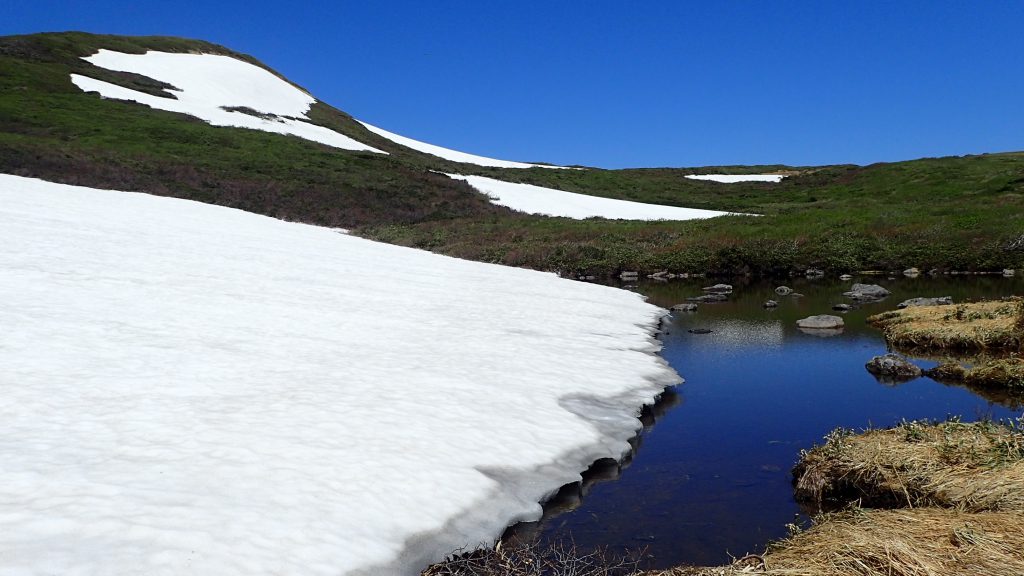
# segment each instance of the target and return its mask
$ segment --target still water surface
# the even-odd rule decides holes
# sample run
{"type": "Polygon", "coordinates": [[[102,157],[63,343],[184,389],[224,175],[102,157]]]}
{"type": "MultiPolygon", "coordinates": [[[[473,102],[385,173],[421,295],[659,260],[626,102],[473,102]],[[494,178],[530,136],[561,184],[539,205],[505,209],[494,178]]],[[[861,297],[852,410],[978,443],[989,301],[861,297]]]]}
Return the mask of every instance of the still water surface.
{"type": "MultiPolygon", "coordinates": [[[[701,304],[697,313],[674,313],[665,324],[663,356],[687,381],[666,394],[664,402],[649,412],[632,461],[621,468],[610,461],[596,464],[584,488],[568,487],[549,504],[546,520],[514,528],[519,537],[549,541],[573,541],[581,547],[606,546],[613,550],[645,548],[653,569],[682,563],[719,564],[749,552],[760,552],[768,541],[785,536],[785,525],[802,513],[792,497],[790,470],[802,449],[811,447],[833,428],[888,427],[906,419],[943,419],[957,414],[967,420],[1020,417],[1020,401],[941,384],[925,378],[898,385],[882,385],[863,368],[867,360],[888,350],[879,332],[865,324],[866,316],[896,307],[903,299],[919,296],[952,296],[956,302],[1024,293],[1021,278],[975,277],[896,279],[864,277],[853,280],[881,284],[894,293],[886,299],[843,314],[831,311],[832,304],[853,302],[841,295],[853,281],[794,279],[784,282],[805,297],[781,297],[773,292],[779,282],[734,283],[735,291],[727,303],[701,304]],[[828,313],[844,316],[846,327],[841,334],[825,337],[799,331],[794,322],[802,317],[828,313]],[[779,308],[768,311],[761,306],[766,299],[778,300],[779,308]],[[710,334],[692,334],[688,329],[709,328],[710,334]]],[[[701,292],[701,286],[715,283],[706,279],[642,285],[639,289],[654,303],[667,308],[701,292]]],[[[924,368],[936,365],[936,359],[913,359],[924,368]]]]}

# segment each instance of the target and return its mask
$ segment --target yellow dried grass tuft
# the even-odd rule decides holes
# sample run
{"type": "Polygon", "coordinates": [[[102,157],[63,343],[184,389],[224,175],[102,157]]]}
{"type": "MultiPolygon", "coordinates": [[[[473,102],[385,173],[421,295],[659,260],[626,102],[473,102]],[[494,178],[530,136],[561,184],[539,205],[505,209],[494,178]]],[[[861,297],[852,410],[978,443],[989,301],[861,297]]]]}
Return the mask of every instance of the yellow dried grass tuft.
{"type": "Polygon", "coordinates": [[[706,568],[683,568],[646,572],[643,576],[734,576],[756,574],[771,576],[1018,576],[1024,574],[1024,533],[1021,515],[1015,512],[967,513],[963,511],[935,508],[900,510],[856,510],[830,515],[815,526],[776,545],[762,557],[763,565],[742,565],[706,568]]]}
{"type": "Polygon", "coordinates": [[[939,424],[909,422],[892,429],[870,431],[857,435],[832,435],[824,445],[803,454],[794,472],[797,500],[819,503],[859,501],[869,507],[897,507],[943,506],[968,511],[999,510],[1024,512],[1024,431],[1009,425],[989,422],[965,423],[952,421],[939,424]]]}
{"type": "Polygon", "coordinates": [[[937,306],[914,307],[877,314],[866,319],[871,324],[882,329],[888,342],[893,345],[902,348],[985,350],[991,349],[1020,350],[1024,340],[1024,301],[1017,299],[1009,300],[937,306]]]}

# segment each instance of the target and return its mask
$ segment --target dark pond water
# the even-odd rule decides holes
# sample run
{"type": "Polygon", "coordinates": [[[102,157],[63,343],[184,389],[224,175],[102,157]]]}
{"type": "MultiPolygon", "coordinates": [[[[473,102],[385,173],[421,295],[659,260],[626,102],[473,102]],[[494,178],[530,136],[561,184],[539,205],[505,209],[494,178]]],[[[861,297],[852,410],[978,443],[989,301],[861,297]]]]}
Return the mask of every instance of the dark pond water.
{"type": "MultiPolygon", "coordinates": [[[[729,561],[729,557],[762,550],[767,541],[786,535],[786,525],[802,514],[792,495],[790,470],[802,449],[810,447],[836,426],[859,429],[891,426],[905,419],[941,419],[957,414],[966,420],[1011,418],[1021,415],[1020,401],[943,384],[924,378],[898,385],[881,384],[864,369],[864,362],[887,351],[879,332],[865,324],[866,316],[893,308],[902,300],[918,296],[952,296],[956,302],[1024,293],[1023,280],[988,276],[889,280],[884,277],[861,277],[853,280],[881,284],[894,292],[888,299],[842,314],[830,311],[833,304],[851,301],[841,296],[851,283],[834,280],[738,283],[728,303],[702,304],[696,313],[674,313],[665,326],[663,357],[687,380],[648,413],[631,462],[621,467],[611,462],[597,462],[583,486],[568,486],[549,503],[546,518],[538,523],[520,525],[513,530],[514,537],[547,541],[573,541],[581,547],[605,546],[617,551],[645,548],[653,569],[682,563],[717,564],[729,561]],[[828,313],[844,316],[846,327],[841,334],[827,337],[801,332],[794,323],[805,316],[828,313]],[[805,295],[801,298],[776,296],[773,288],[783,282],[805,295]],[[761,303],[770,298],[779,302],[779,308],[766,311],[761,303]],[[688,329],[710,328],[710,334],[688,333],[688,329]]],[[[641,285],[640,289],[654,303],[667,308],[701,292],[700,286],[716,283],[703,280],[641,285]]],[[[937,359],[914,359],[922,368],[936,365],[937,359]]]]}

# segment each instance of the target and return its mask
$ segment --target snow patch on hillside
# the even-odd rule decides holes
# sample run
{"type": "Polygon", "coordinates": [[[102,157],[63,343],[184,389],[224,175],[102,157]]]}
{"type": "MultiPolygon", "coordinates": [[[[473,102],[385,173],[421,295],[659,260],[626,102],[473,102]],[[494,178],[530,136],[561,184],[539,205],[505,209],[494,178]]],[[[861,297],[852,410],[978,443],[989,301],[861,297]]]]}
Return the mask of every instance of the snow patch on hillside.
{"type": "Polygon", "coordinates": [[[191,115],[217,126],[241,127],[295,136],[346,150],[386,153],[329,129],[304,121],[309,108],[316,100],[310,95],[260,67],[228,56],[207,54],[166,53],[151,51],[144,54],[127,54],[104,49],[84,59],[97,66],[111,70],[137,73],[175,86],[174,98],[155,96],[77,74],[72,74],[72,82],[84,91],[95,92],[106,98],[134,101],[152,108],[191,115]],[[269,117],[261,117],[224,108],[247,108],[269,117]]]}
{"type": "Polygon", "coordinates": [[[786,175],[770,174],[749,174],[737,175],[715,174],[709,174],[707,175],[686,175],[685,177],[689,179],[711,181],[722,183],[757,182],[766,182],[779,183],[786,175]]]}
{"type": "Polygon", "coordinates": [[[650,335],[663,311],[630,292],[559,279],[555,275],[453,259],[235,210],[176,199],[76,187],[0,175],[0,347],[3,357],[0,402],[0,574],[260,575],[265,574],[412,574],[456,548],[489,542],[511,521],[540,517],[539,499],[572,480],[596,458],[623,456],[638,425],[637,409],[679,378],[654,353],[661,347],[650,335]]]}
{"type": "Polygon", "coordinates": [[[571,169],[567,167],[548,165],[523,163],[519,162],[500,160],[453,150],[408,138],[360,121],[362,125],[370,131],[405,147],[455,162],[465,163],[488,167],[509,168],[531,168],[536,167],[556,169],[571,169]]]}
{"type": "Polygon", "coordinates": [[[505,182],[485,177],[448,174],[451,178],[463,180],[482,193],[490,197],[492,203],[526,213],[582,219],[593,217],[612,219],[645,220],[687,220],[708,218],[730,214],[726,212],[658,205],[586,195],[526,184],[505,182]]]}

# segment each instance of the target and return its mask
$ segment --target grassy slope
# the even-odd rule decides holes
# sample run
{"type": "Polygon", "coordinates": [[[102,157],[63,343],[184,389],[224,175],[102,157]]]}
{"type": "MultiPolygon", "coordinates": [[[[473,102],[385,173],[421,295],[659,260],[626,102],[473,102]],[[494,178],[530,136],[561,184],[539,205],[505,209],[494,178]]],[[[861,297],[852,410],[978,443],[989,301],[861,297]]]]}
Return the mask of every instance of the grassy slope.
{"type": "Polygon", "coordinates": [[[815,266],[838,271],[859,268],[942,267],[959,269],[1017,267],[1024,265],[1024,154],[932,159],[864,167],[838,166],[804,169],[781,184],[747,183],[726,185],[685,179],[690,173],[745,173],[794,169],[784,166],[689,169],[586,170],[498,169],[454,163],[406,149],[368,132],[344,112],[318,102],[308,114],[313,121],[388,152],[391,156],[341,151],[292,137],[207,125],[197,119],[83,93],[68,80],[72,71],[159,95],[167,87],[144,77],[102,70],[80,59],[102,47],[126,52],[193,51],[228,54],[259,64],[254,59],[206,42],[160,37],[120,37],[69,33],[0,38],[0,171],[76,184],[151,192],[231,206],[287,219],[352,228],[372,238],[480,260],[570,272],[610,273],[620,269],[776,273],[815,266]],[[681,223],[647,223],[547,218],[521,215],[493,206],[463,183],[452,181],[431,171],[484,175],[602,196],[691,207],[763,214],[760,218],[732,217],[681,223]]]}
{"type": "MultiPolygon", "coordinates": [[[[102,47],[135,53],[148,49],[236,54],[208,43],[156,37],[126,39],[77,33],[0,38],[0,171],[73,184],[150,192],[230,206],[287,219],[344,227],[383,222],[410,222],[472,215],[502,213],[464,184],[427,171],[423,165],[375,153],[342,151],[297,138],[244,129],[214,127],[188,116],[155,110],[133,103],[108,100],[81,91],[70,82],[70,72],[81,73],[136,89],[159,92],[159,85],[140,77],[108,72],[79,59],[102,47]]],[[[320,123],[374,145],[380,145],[377,138],[341,112],[319,103],[313,115],[320,123]]]]}
{"type": "Polygon", "coordinates": [[[684,180],[682,170],[641,170],[566,172],[520,175],[521,179],[537,183],[556,183],[560,188],[698,207],[757,213],[764,217],[726,217],[700,221],[649,224],[593,220],[578,223],[535,217],[463,219],[455,227],[424,223],[411,226],[378,226],[362,231],[370,237],[476,259],[580,273],[600,273],[623,269],[732,273],[777,274],[813,266],[833,271],[907,268],[997,269],[1022,266],[1024,256],[1024,154],[999,154],[954,158],[937,158],[862,167],[840,166],[809,170],[776,184],[719,184],[684,180]]]}

